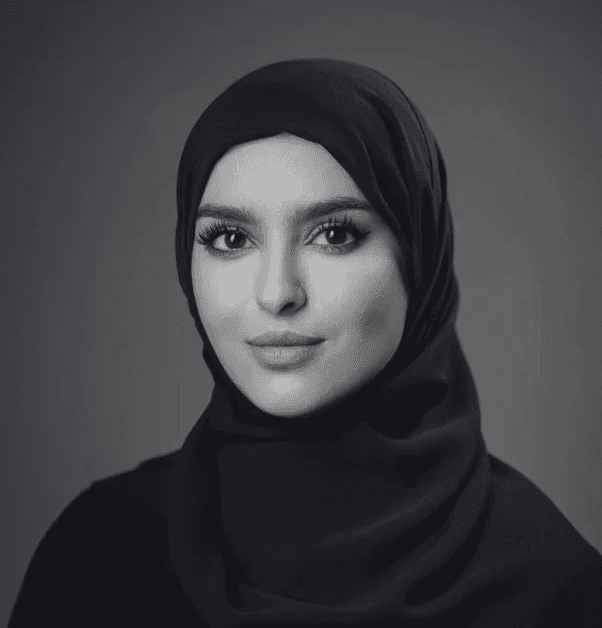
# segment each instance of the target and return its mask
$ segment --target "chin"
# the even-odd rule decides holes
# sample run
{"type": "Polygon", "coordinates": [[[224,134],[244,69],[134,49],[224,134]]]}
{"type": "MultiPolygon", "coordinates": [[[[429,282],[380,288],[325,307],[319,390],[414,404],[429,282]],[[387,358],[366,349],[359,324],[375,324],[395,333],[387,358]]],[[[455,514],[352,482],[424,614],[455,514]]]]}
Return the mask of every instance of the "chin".
{"type": "Polygon", "coordinates": [[[308,404],[306,399],[304,403],[294,404],[290,400],[279,399],[251,398],[252,403],[263,411],[272,415],[287,418],[300,417],[313,411],[317,408],[319,404],[308,404]]]}
{"type": "Polygon", "coordinates": [[[245,395],[254,405],[262,411],[272,415],[287,418],[301,417],[310,414],[347,396],[353,389],[342,385],[340,379],[333,380],[329,385],[325,387],[323,379],[313,377],[297,372],[279,374],[275,376],[251,378],[247,377],[234,380],[245,395]]]}
{"type": "Polygon", "coordinates": [[[302,416],[316,410],[323,402],[315,396],[310,393],[305,387],[291,385],[291,382],[277,382],[281,385],[273,385],[270,390],[266,388],[261,389],[260,394],[253,394],[253,391],[248,391],[247,395],[251,402],[261,410],[272,415],[288,418],[302,416]]]}

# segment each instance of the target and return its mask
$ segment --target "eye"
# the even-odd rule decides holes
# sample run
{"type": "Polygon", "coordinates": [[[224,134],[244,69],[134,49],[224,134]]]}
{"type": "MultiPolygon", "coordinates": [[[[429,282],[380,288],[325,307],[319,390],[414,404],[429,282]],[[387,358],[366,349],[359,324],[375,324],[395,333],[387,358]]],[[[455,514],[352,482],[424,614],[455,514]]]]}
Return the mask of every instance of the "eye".
{"type": "Polygon", "coordinates": [[[336,218],[330,218],[327,223],[321,224],[314,235],[312,241],[315,245],[330,253],[337,254],[346,253],[360,245],[363,239],[368,235],[369,231],[359,227],[353,219],[346,214],[342,219],[336,218]],[[326,244],[316,243],[314,241],[322,238],[326,240],[326,244]]]}
{"type": "Polygon", "coordinates": [[[327,246],[337,246],[348,244],[346,240],[350,239],[352,243],[355,237],[348,227],[334,226],[326,228],[317,234],[316,239],[318,239],[323,236],[326,241],[327,246]]]}
{"type": "Polygon", "coordinates": [[[248,242],[248,237],[243,230],[236,226],[229,225],[221,222],[208,225],[199,231],[196,238],[196,242],[202,245],[211,254],[220,257],[227,257],[236,255],[241,251],[252,247],[242,247],[246,239],[248,242]],[[222,247],[216,246],[216,242],[221,242],[222,247]]]}
{"type": "Polygon", "coordinates": [[[229,230],[225,233],[221,234],[212,242],[214,247],[219,250],[225,250],[214,244],[219,241],[223,237],[223,244],[226,250],[238,250],[242,249],[247,237],[245,234],[237,230],[229,230]]]}

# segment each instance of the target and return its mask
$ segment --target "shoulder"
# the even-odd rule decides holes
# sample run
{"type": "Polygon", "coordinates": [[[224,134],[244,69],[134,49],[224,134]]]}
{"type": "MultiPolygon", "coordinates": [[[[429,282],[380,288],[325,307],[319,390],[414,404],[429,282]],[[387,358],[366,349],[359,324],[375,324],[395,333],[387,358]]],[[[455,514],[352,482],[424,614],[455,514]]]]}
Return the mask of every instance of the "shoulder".
{"type": "Polygon", "coordinates": [[[493,505],[499,524],[507,526],[510,533],[528,535],[535,543],[538,539],[542,542],[563,541],[585,556],[602,558],[597,550],[585,540],[558,507],[546,494],[521,472],[495,456],[489,455],[493,494],[493,505]]]}
{"type": "Polygon", "coordinates": [[[165,516],[165,501],[168,481],[177,451],[145,460],[132,469],[97,480],[89,487],[88,492],[92,493],[95,499],[110,499],[124,503],[130,502],[132,508],[145,509],[159,516],[165,516]]]}
{"type": "Polygon", "coordinates": [[[92,528],[102,526],[105,536],[117,523],[121,528],[129,522],[138,519],[159,520],[165,518],[165,491],[175,452],[146,460],[131,469],[99,479],[78,494],[65,508],[48,531],[58,528],[67,528],[87,522],[92,528]]]}
{"type": "Polygon", "coordinates": [[[68,504],[49,528],[39,545],[36,554],[47,553],[54,549],[64,552],[67,548],[75,561],[81,552],[94,553],[100,556],[110,547],[115,551],[123,552],[125,546],[132,548],[132,539],[138,545],[158,533],[162,533],[165,526],[164,495],[174,453],[171,453],[146,460],[132,469],[97,480],[80,493],[68,504]]]}
{"type": "Polygon", "coordinates": [[[513,554],[515,560],[522,563],[532,588],[547,582],[556,599],[563,600],[565,609],[569,600],[584,596],[599,606],[602,596],[602,555],[576,529],[549,497],[522,473],[497,457],[489,454],[492,483],[492,513],[490,519],[490,532],[494,545],[501,554],[513,554]]]}
{"type": "Polygon", "coordinates": [[[78,616],[85,617],[91,608],[98,607],[98,599],[103,599],[107,612],[139,612],[143,608],[151,608],[149,597],[160,591],[173,591],[173,599],[178,600],[181,594],[171,572],[166,518],[162,509],[163,487],[170,470],[173,454],[166,454],[143,462],[133,469],[98,480],[77,495],[64,509],[43,536],[28,566],[14,609],[10,626],[37,625],[36,609],[43,609],[61,625],[91,625],[89,616],[80,623],[78,616]]]}

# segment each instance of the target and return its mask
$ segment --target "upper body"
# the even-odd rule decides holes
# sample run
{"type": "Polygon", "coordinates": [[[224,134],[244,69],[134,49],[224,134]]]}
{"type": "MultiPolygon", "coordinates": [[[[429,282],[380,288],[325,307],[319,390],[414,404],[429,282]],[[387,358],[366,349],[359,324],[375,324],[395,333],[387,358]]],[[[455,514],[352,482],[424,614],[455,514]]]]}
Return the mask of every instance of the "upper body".
{"type": "Polygon", "coordinates": [[[459,292],[453,268],[453,236],[443,156],[424,118],[399,87],[373,69],[331,60],[298,60],[267,65],[235,82],[206,109],[189,134],[178,170],[176,248],[178,276],[203,345],[203,355],[216,383],[211,400],[179,450],[92,485],[71,503],[43,539],[29,567],[9,625],[166,625],[235,628],[239,626],[557,626],[594,627],[602,624],[602,557],[529,480],[487,452],[482,433],[477,390],[455,329],[459,292]]]}
{"type": "MultiPolygon", "coordinates": [[[[202,626],[177,576],[169,550],[165,490],[175,454],[171,453],[145,461],[133,470],[95,482],[71,502],[44,536],[31,562],[8,628],[43,625],[50,619],[58,626],[202,626]]],[[[470,575],[472,594],[450,614],[438,619],[397,625],[484,627],[545,627],[598,628],[602,614],[602,557],[575,529],[554,504],[526,476],[490,454],[491,492],[488,510],[464,568],[470,575]],[[486,578],[471,566],[477,563],[477,557],[499,574],[499,587],[480,589],[486,578]],[[520,572],[507,571],[509,552],[517,556],[522,567],[520,572]]]]}

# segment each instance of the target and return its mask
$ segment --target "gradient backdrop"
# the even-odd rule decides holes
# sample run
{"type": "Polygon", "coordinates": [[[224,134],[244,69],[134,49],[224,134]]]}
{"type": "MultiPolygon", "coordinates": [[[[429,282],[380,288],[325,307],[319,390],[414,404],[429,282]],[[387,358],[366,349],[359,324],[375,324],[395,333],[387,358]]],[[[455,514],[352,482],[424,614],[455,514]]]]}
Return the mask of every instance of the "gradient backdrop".
{"type": "Polygon", "coordinates": [[[2,468],[0,625],[4,626],[28,563],[44,532],[68,503],[94,480],[132,467],[144,459],[178,448],[209,400],[212,383],[201,356],[202,347],[177,281],[174,249],[176,168],[188,131],[210,101],[240,75],[268,62],[297,57],[328,56],[370,64],[395,80],[420,107],[436,134],[447,163],[456,242],[456,266],[460,287],[459,334],[480,391],[483,430],[489,450],[518,468],[548,495],[588,541],[602,551],[602,256],[601,252],[602,96],[602,5],[597,0],[542,2],[325,1],[109,2],[9,2],[1,2],[2,37],[0,91],[2,199],[0,259],[2,468]]]}

